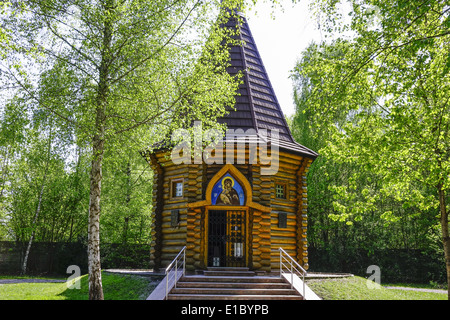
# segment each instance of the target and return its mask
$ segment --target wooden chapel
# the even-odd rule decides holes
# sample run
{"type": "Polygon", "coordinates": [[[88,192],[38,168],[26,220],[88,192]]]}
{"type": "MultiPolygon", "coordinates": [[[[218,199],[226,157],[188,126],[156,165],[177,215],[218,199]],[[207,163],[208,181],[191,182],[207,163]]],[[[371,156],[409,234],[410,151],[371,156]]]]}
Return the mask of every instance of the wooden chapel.
{"type": "Polygon", "coordinates": [[[153,209],[152,218],[151,266],[155,269],[165,268],[186,245],[186,269],[191,271],[214,266],[221,267],[248,267],[253,270],[270,272],[279,268],[279,257],[278,248],[282,248],[302,266],[308,269],[307,216],[307,187],[306,172],[318,154],[294,141],[267,74],[245,17],[240,14],[240,19],[230,18],[226,26],[240,30],[238,37],[244,44],[230,47],[230,65],[227,70],[233,75],[240,71],[244,72],[243,83],[239,87],[234,109],[217,121],[227,124],[228,129],[246,133],[249,143],[243,150],[236,147],[240,142],[239,137],[224,137],[225,154],[233,147],[234,161],[225,161],[221,164],[194,164],[174,164],[170,157],[171,148],[163,147],[143,154],[154,171],[153,209]],[[272,160],[277,156],[278,166],[272,174],[266,174],[269,154],[272,160]],[[254,158],[254,150],[259,157],[254,158]],[[278,132],[278,137],[271,133],[278,132]]]}

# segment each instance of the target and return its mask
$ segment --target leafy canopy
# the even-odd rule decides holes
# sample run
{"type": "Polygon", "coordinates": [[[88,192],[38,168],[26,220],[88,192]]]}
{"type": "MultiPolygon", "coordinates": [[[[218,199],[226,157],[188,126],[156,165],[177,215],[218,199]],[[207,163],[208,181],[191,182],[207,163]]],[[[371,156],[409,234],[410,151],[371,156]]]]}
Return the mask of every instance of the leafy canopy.
{"type": "MultiPolygon", "coordinates": [[[[8,50],[9,54],[2,59],[1,70],[3,83],[13,83],[25,91],[36,108],[44,108],[59,118],[63,126],[69,126],[74,129],[79,143],[92,141],[92,136],[98,129],[98,120],[95,115],[101,99],[105,98],[103,120],[106,140],[130,144],[141,147],[160,140],[166,133],[193,119],[201,120],[207,125],[214,125],[212,119],[224,113],[224,106],[233,104],[233,93],[237,83],[225,70],[228,53],[221,44],[230,37],[218,26],[223,21],[218,14],[219,2],[185,1],[100,1],[37,0],[33,1],[17,1],[7,6],[1,16],[5,27],[0,35],[4,39],[10,40],[1,42],[8,50]]],[[[224,1],[224,5],[235,6],[235,1],[224,1]]]]}
{"type": "MultiPolygon", "coordinates": [[[[416,205],[423,210],[440,206],[436,195],[429,196],[428,187],[439,188],[445,191],[447,198],[450,187],[450,142],[448,138],[450,119],[449,115],[450,83],[450,42],[450,7],[443,1],[408,1],[398,0],[393,2],[375,1],[349,1],[347,6],[340,5],[340,2],[323,0],[314,2],[315,11],[326,15],[320,22],[331,41],[311,45],[293,72],[306,79],[303,85],[311,91],[306,103],[308,111],[316,116],[316,134],[327,129],[331,139],[321,153],[339,162],[351,162],[369,170],[380,178],[377,189],[368,186],[358,193],[359,203],[354,201],[351,208],[338,199],[335,203],[343,218],[359,217],[372,206],[377,198],[389,195],[406,201],[406,205],[416,205]],[[342,37],[330,37],[340,33],[342,37]],[[348,19],[343,13],[348,12],[348,19]]],[[[347,187],[340,187],[335,190],[341,199],[350,199],[357,188],[350,183],[347,187]]],[[[384,217],[389,219],[391,212],[386,212],[384,217]]]]}

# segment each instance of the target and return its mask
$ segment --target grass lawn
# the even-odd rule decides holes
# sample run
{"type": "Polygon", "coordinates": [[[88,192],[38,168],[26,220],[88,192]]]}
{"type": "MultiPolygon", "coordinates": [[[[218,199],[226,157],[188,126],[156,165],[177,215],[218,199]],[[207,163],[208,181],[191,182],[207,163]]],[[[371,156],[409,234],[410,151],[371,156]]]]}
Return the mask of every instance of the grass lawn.
{"type": "MultiPolygon", "coordinates": [[[[367,279],[355,276],[349,278],[317,280],[310,280],[307,282],[311,289],[324,300],[447,300],[447,294],[390,289],[380,287],[377,289],[369,289],[366,284],[367,279]]],[[[80,277],[80,289],[68,289],[66,283],[31,283],[9,284],[0,284],[0,300],[88,300],[88,276],[84,275],[80,277]]],[[[107,273],[102,273],[102,280],[105,300],[145,300],[157,284],[150,279],[152,278],[130,275],[123,275],[107,273]]]]}
{"type": "MultiPolygon", "coordinates": [[[[0,284],[0,300],[88,300],[88,275],[84,275],[80,277],[80,289],[68,289],[66,283],[29,283],[7,284],[0,284]]],[[[151,278],[142,277],[130,275],[121,275],[106,273],[102,273],[102,281],[105,300],[145,300],[152,291],[156,285],[151,282],[151,278]]]]}
{"type": "Polygon", "coordinates": [[[447,300],[447,294],[415,291],[395,289],[387,289],[379,285],[377,288],[369,289],[367,285],[367,279],[355,276],[353,277],[337,279],[315,280],[309,280],[307,283],[310,288],[320,297],[325,300],[447,300]]]}

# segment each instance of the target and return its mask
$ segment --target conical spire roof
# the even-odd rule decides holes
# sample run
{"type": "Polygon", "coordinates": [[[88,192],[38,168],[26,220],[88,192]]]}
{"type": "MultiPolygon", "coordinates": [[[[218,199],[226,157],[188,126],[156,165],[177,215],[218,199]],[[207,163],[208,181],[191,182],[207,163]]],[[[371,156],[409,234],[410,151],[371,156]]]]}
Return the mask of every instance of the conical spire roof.
{"type": "Polygon", "coordinates": [[[268,133],[270,141],[270,132],[275,129],[279,131],[279,136],[278,143],[280,148],[312,158],[316,158],[318,154],[311,150],[297,143],[293,138],[285,118],[272,86],[246,19],[243,14],[238,13],[239,19],[234,15],[231,16],[225,27],[232,28],[238,28],[239,31],[237,36],[242,45],[238,44],[230,47],[230,65],[227,70],[232,76],[243,70],[244,75],[243,81],[238,90],[236,97],[236,103],[234,108],[228,108],[229,113],[223,117],[217,119],[219,123],[226,123],[229,129],[242,129],[246,131],[249,129],[254,129],[259,137],[264,131],[268,133]]]}

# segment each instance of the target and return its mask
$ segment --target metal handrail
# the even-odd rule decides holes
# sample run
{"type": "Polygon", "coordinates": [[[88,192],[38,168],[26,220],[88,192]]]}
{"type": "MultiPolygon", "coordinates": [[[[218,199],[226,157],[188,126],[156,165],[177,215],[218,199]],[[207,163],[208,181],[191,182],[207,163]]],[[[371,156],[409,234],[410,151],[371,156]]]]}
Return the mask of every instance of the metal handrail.
{"type": "Polygon", "coordinates": [[[181,259],[182,261],[182,274],[184,277],[185,273],[185,260],[186,256],[185,254],[186,250],[186,246],[185,245],[173,260],[168,266],[165,271],[166,285],[166,289],[165,293],[166,299],[167,301],[169,290],[169,279],[171,272],[174,276],[174,286],[176,289],[176,284],[178,280],[178,271],[179,267],[178,264],[181,259]],[[175,268],[174,272],[172,272],[173,267],[174,268],[175,268]]]}
{"type": "Polygon", "coordinates": [[[280,255],[280,279],[283,275],[283,273],[289,273],[287,272],[283,272],[283,267],[290,271],[291,279],[291,289],[293,288],[294,278],[294,271],[298,274],[299,274],[302,279],[303,285],[303,297],[305,297],[305,276],[307,275],[307,271],[294,260],[285,250],[280,247],[279,249],[280,255]],[[283,262],[283,258],[287,264],[287,265],[283,262]]]}

